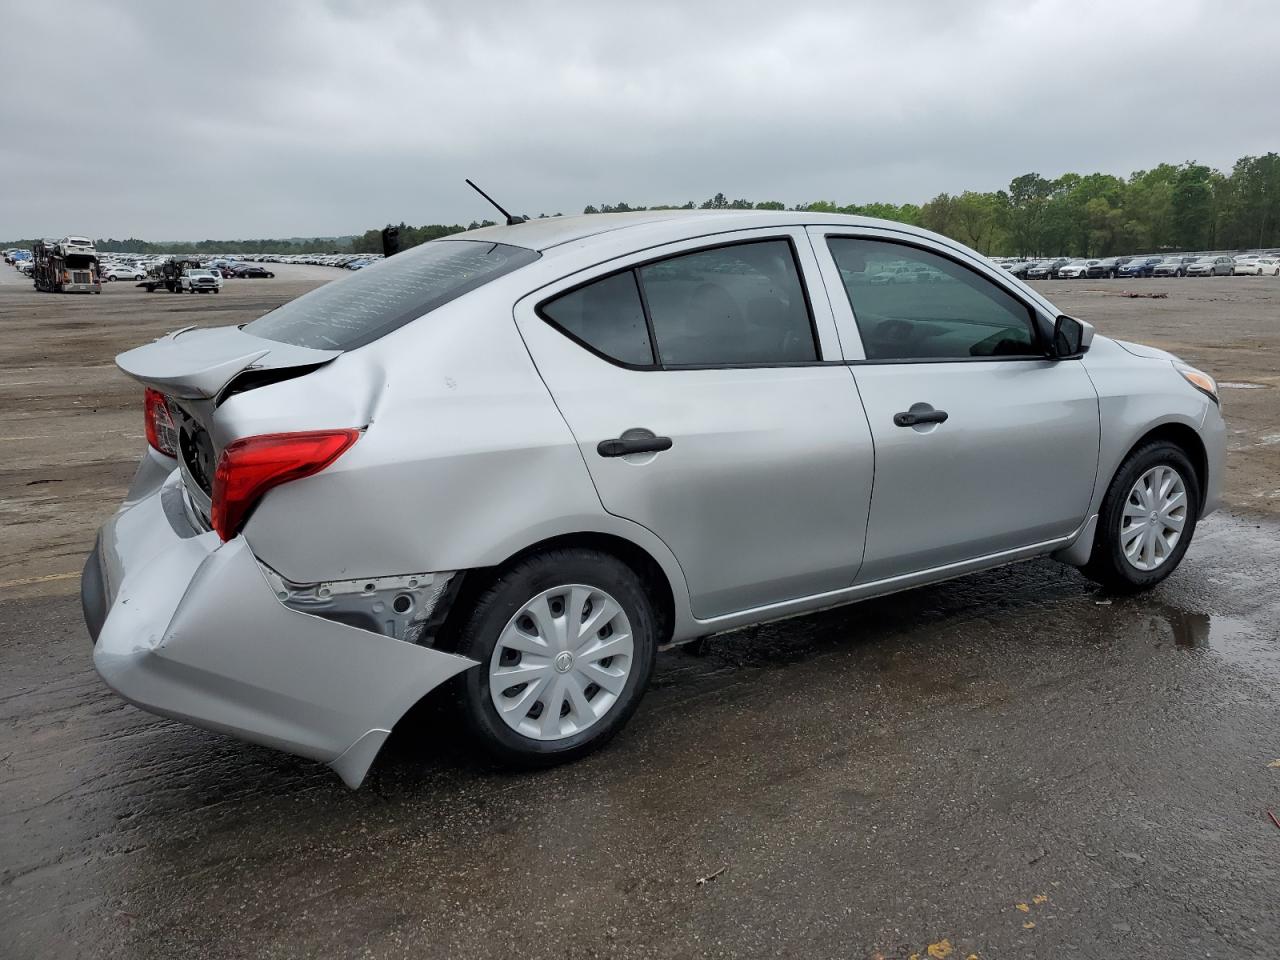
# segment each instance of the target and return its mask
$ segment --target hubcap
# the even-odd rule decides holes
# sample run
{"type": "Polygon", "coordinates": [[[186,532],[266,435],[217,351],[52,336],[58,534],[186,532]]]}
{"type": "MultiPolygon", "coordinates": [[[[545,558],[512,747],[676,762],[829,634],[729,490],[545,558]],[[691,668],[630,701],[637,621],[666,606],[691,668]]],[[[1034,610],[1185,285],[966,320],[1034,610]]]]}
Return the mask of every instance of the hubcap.
{"type": "Polygon", "coordinates": [[[630,622],[619,604],[601,589],[581,584],[570,584],[545,591],[532,598],[512,617],[500,635],[489,664],[489,685],[492,702],[503,722],[525,737],[547,741],[562,739],[579,733],[601,720],[616,703],[624,689],[633,663],[634,644],[630,622]]]}
{"type": "Polygon", "coordinates": [[[1148,572],[1159,568],[1173,552],[1181,537],[1188,517],[1188,499],[1184,481],[1176,469],[1165,464],[1147,470],[1132,487],[1127,498],[1120,524],[1120,543],[1128,563],[1137,570],[1148,572]]]}

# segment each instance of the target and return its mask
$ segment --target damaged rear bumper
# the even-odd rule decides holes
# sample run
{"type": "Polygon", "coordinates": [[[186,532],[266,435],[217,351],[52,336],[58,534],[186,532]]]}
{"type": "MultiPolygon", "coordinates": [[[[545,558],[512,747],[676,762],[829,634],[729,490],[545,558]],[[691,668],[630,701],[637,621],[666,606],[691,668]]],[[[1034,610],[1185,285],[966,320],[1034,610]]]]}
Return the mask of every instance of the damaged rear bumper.
{"type": "Polygon", "coordinates": [[[181,490],[175,473],[145,496],[132,491],[125,507],[103,526],[81,583],[85,621],[94,639],[94,665],[105,682],[122,697],[148,711],[327,763],[352,787],[358,787],[396,721],[424,695],[475,662],[471,660],[296,610],[282,604],[242,535],[223,544],[215,534],[194,529],[181,506],[181,490]]]}

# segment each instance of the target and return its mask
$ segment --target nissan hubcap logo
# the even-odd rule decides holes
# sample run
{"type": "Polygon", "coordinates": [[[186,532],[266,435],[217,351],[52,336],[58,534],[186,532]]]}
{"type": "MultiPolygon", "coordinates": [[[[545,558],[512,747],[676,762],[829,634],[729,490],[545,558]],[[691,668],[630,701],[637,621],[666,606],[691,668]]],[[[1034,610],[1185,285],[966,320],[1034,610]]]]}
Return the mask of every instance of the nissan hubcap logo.
{"type": "Polygon", "coordinates": [[[574,661],[574,657],[572,653],[568,651],[562,651],[556,657],[554,661],[555,670],[560,673],[566,673],[572,668],[574,661]]]}

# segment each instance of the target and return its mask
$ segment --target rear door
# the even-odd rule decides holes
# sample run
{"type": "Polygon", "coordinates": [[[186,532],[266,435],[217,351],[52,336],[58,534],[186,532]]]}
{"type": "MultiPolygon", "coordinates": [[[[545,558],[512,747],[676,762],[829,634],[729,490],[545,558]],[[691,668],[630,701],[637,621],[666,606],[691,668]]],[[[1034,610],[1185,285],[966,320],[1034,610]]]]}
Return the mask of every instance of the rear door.
{"type": "Polygon", "coordinates": [[[909,574],[1043,544],[1071,534],[1086,519],[1098,464],[1099,420],[1097,395],[1080,361],[1045,359],[1034,307],[996,272],[956,251],[889,231],[851,233],[814,227],[815,248],[826,275],[841,334],[875,442],[876,470],[861,583],[909,574]],[[918,284],[878,284],[877,278],[904,265],[923,266],[918,284]]]}
{"type": "Polygon", "coordinates": [[[861,561],[873,470],[871,436],[848,368],[842,362],[829,304],[820,281],[812,298],[804,283],[818,272],[804,229],[741,232],[670,245],[577,274],[531,295],[516,305],[516,320],[530,352],[577,441],[606,511],[642,524],[668,544],[685,573],[695,617],[704,618],[850,586],[861,561]]]}

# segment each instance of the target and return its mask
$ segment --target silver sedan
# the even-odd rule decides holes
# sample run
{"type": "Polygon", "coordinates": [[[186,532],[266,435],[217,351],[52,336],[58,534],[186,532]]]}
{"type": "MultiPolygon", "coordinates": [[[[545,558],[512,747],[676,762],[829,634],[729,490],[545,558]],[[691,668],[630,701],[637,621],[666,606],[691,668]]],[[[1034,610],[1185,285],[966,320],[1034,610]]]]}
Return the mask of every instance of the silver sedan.
{"type": "Polygon", "coordinates": [[[83,575],[82,598],[99,674],[123,697],[148,710],[326,762],[352,787],[359,785],[393,727],[424,695],[445,684],[474,743],[506,763],[529,766],[571,760],[605,743],[635,711],[661,646],[926,584],[1015,561],[1051,555],[1118,592],[1153,587],[1181,562],[1200,519],[1219,505],[1226,434],[1213,378],[1163,351],[1103,337],[970,249],[924,230],[862,218],[795,212],[667,212],[548,219],[487,228],[427,243],[315,290],[245,326],[183,330],[116,358],[143,393],[148,446],[123,506],[103,527],[83,575]],[[887,272],[905,268],[930,282],[877,283],[887,272]]]}

